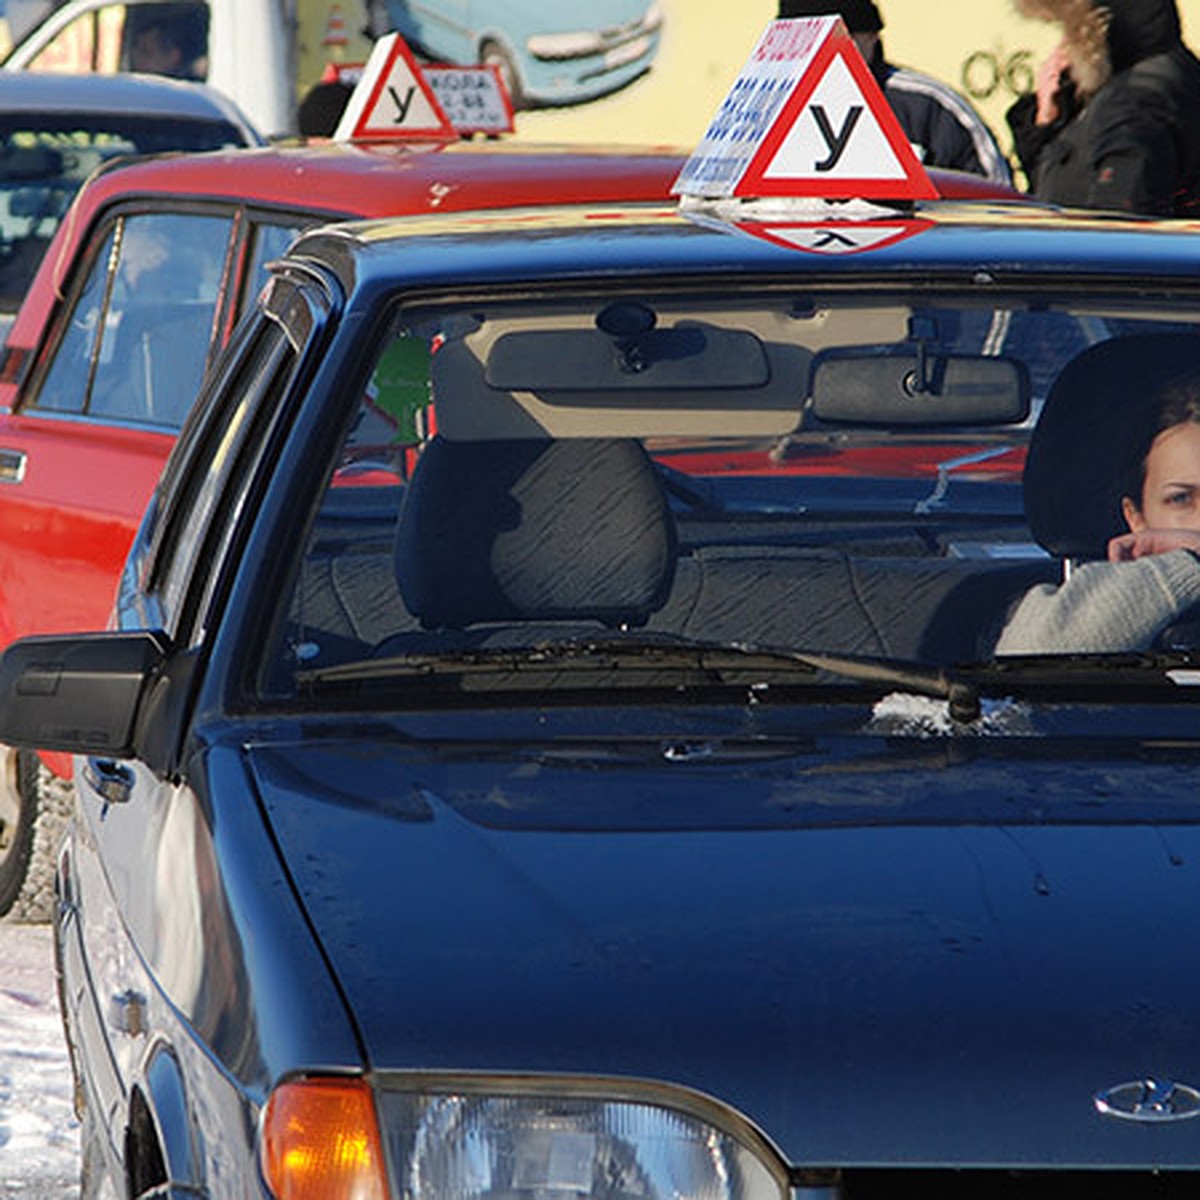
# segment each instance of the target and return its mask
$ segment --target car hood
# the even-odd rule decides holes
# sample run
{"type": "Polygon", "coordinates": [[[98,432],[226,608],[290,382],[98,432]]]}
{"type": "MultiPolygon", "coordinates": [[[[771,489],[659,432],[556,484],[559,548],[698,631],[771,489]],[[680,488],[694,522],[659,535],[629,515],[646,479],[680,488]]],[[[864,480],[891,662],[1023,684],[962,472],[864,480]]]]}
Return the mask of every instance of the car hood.
{"type": "Polygon", "coordinates": [[[1146,1077],[1200,1084],[1200,962],[1194,948],[1200,832],[1189,823],[1200,773],[1192,764],[920,755],[838,766],[779,754],[729,762],[681,747],[649,757],[590,752],[524,757],[498,750],[447,754],[388,748],[379,741],[251,748],[259,790],[300,895],[349,1001],[374,1067],[592,1073],[673,1081],[719,1097],[757,1124],[793,1164],[1128,1166],[1200,1164],[1199,1120],[1148,1126],[1099,1114],[1093,1098],[1102,1090],[1146,1077]]]}

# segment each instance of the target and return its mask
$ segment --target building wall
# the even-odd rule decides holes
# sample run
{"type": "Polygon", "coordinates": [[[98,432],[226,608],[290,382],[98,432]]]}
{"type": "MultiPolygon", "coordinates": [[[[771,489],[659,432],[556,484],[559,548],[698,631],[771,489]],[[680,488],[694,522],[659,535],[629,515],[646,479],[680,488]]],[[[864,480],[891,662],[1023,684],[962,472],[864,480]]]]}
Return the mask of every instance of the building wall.
{"type": "MultiPolygon", "coordinates": [[[[578,107],[518,113],[516,137],[523,140],[655,144],[688,147],[696,142],[767,22],[776,15],[778,0],[660,0],[665,20],[661,47],[651,71],[619,93],[578,107]]],[[[1037,65],[1055,41],[1052,27],[1018,17],[1011,0],[969,0],[954,6],[942,0],[876,0],[885,19],[884,44],[890,60],[940,77],[969,95],[992,127],[1006,153],[1012,146],[1003,115],[1019,91],[1032,87],[1037,65]]],[[[366,54],[366,43],[358,36],[363,23],[361,0],[330,5],[326,0],[298,0],[301,20],[300,70],[302,89],[316,79],[326,58],[340,55],[349,61],[366,54]],[[351,43],[332,48],[321,45],[333,15],[339,19],[351,43]]],[[[1200,51],[1200,0],[1178,0],[1189,43],[1200,51]]],[[[587,13],[587,0],[578,0],[580,14],[587,13]]]]}

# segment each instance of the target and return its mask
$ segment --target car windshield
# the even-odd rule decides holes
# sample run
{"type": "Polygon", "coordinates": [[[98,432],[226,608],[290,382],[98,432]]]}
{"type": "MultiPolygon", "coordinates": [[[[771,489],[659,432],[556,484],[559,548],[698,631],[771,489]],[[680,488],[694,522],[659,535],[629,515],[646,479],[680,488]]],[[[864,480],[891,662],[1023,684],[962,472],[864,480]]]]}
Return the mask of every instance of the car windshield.
{"type": "Polygon", "coordinates": [[[15,312],[31,281],[43,253],[79,187],[94,170],[112,158],[173,150],[208,151],[245,144],[245,137],[229,122],[148,115],[74,112],[69,114],[24,114],[0,117],[0,311],[15,312]]]}
{"type": "Polygon", "coordinates": [[[1119,485],[1130,432],[1108,418],[1148,384],[1146,364],[1194,354],[1198,324],[1182,307],[1115,294],[1008,296],[840,289],[818,292],[615,293],[404,307],[356,390],[357,406],[298,550],[264,672],[266,690],[289,695],[438,685],[500,693],[522,688],[700,685],[757,678],[872,679],[953,696],[952,666],[992,664],[1011,653],[1103,656],[1140,636],[1149,650],[1158,628],[1093,643],[1042,631],[1046,642],[1012,640],[1010,625],[1024,598],[1061,591],[1067,562],[1105,557],[1107,538],[1122,533],[1119,485]]]}

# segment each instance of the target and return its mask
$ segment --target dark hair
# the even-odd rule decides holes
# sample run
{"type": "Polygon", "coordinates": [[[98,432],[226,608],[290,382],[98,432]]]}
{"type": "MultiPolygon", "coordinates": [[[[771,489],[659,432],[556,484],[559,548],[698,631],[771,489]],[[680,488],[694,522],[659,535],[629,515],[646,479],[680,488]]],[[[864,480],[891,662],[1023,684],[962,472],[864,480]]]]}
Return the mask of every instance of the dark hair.
{"type": "Polygon", "coordinates": [[[186,63],[205,55],[207,51],[209,18],[206,5],[189,3],[158,3],[133,7],[128,18],[130,39],[134,39],[154,29],[166,40],[178,48],[186,63]]]}
{"type": "Polygon", "coordinates": [[[835,14],[841,16],[851,34],[880,32],[883,27],[882,16],[873,0],[779,0],[778,13],[779,18],[809,17],[835,14]]]}
{"type": "Polygon", "coordinates": [[[300,135],[308,137],[331,137],[336,130],[353,90],[348,84],[336,80],[319,82],[308,91],[298,109],[298,124],[300,135]]]}
{"type": "Polygon", "coordinates": [[[1147,461],[1152,445],[1159,435],[1180,425],[1191,423],[1200,424],[1200,377],[1193,370],[1168,381],[1162,386],[1150,411],[1151,419],[1137,433],[1132,443],[1131,453],[1124,472],[1123,495],[1131,500],[1137,509],[1141,511],[1147,468],[1147,461]]]}

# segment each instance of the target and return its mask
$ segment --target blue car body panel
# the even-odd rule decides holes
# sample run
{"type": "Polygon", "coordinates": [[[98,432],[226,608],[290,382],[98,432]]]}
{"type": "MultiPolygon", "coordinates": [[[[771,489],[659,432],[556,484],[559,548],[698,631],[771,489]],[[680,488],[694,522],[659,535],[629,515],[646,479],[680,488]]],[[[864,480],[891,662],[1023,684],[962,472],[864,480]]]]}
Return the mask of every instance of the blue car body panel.
{"type": "MultiPolygon", "coordinates": [[[[1178,795],[1181,767],[1154,768],[1118,755],[1087,765],[982,761],[915,770],[909,803],[897,798],[897,779],[866,764],[842,763],[820,748],[764,763],[672,762],[647,747],[643,764],[596,769],[583,753],[575,767],[510,761],[470,749],[415,751],[373,740],[265,745],[250,751],[255,777],[305,906],[357,1015],[373,1068],[595,1073],[668,1080],[723,1098],[776,1139],[788,1161],[872,1164],[882,1138],[907,1165],[1056,1164],[1135,1166],[1146,1152],[1143,1128],[1106,1126],[1091,1104],[1092,1094],[1138,1073],[1200,1074],[1190,926],[1182,921],[1150,937],[1159,913],[1187,908],[1200,831],[1186,805],[1166,803],[1183,824],[1112,821],[1097,792],[1178,795]],[[1010,1099],[1002,1122],[978,1091],[1010,1099]],[[359,764],[357,794],[347,794],[346,762],[359,764]],[[897,1098],[919,1093],[906,1122],[897,1098]]],[[[1196,1165],[1195,1145],[1185,1123],[1157,1139],[1152,1155],[1161,1165],[1196,1165]]]]}

